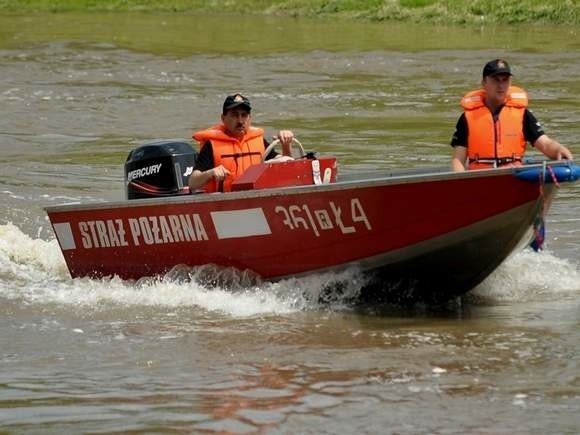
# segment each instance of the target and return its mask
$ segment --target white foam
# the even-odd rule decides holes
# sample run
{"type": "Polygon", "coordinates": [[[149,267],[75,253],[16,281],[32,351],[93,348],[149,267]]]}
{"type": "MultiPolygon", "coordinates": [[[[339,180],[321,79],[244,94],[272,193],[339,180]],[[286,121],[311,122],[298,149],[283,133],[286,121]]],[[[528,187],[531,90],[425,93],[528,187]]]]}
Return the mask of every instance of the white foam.
{"type": "Polygon", "coordinates": [[[237,280],[224,280],[218,285],[201,279],[204,269],[193,269],[187,273],[192,279],[184,279],[184,273],[171,273],[163,278],[142,279],[136,282],[124,281],[117,278],[97,279],[71,279],[56,240],[48,241],[31,238],[14,225],[0,225],[0,297],[22,300],[27,303],[42,304],[56,303],[60,305],[79,306],[101,310],[105,305],[126,306],[148,306],[172,308],[195,307],[242,317],[267,314],[281,314],[319,307],[323,299],[325,306],[329,303],[339,306],[356,295],[362,284],[353,271],[345,271],[340,274],[324,274],[301,279],[291,279],[273,283],[257,283],[251,286],[244,286],[244,274],[239,275],[237,280]],[[324,295],[325,287],[332,282],[344,283],[344,290],[329,301],[324,295]]]}
{"type": "Polygon", "coordinates": [[[43,280],[47,278],[60,279],[67,277],[68,272],[56,240],[46,241],[39,239],[33,239],[22,232],[19,228],[12,224],[0,225],[0,279],[2,283],[9,280],[19,280],[30,281],[43,280]]]}
{"type": "Polygon", "coordinates": [[[559,258],[549,251],[535,252],[529,248],[513,255],[492,274],[471,292],[472,299],[490,302],[531,301],[541,301],[560,300],[567,297],[577,297],[580,292],[580,272],[577,265],[573,264],[568,260],[559,258]]]}
{"type": "MultiPolygon", "coordinates": [[[[71,279],[56,240],[47,241],[31,238],[13,224],[0,225],[0,297],[22,301],[29,304],[53,304],[84,307],[90,310],[101,310],[110,307],[157,307],[165,309],[192,307],[239,317],[286,313],[321,309],[339,310],[350,307],[364,285],[364,279],[354,270],[284,280],[274,283],[265,283],[250,274],[231,275],[231,271],[224,270],[217,280],[207,280],[208,270],[201,268],[177,270],[163,278],[143,279],[136,282],[124,281],[117,278],[101,279],[71,279]],[[336,284],[341,291],[327,291],[336,284]]],[[[559,300],[563,297],[577,297],[580,293],[580,273],[577,266],[546,251],[537,254],[530,250],[514,255],[472,292],[472,299],[492,304],[510,301],[559,300]]]]}

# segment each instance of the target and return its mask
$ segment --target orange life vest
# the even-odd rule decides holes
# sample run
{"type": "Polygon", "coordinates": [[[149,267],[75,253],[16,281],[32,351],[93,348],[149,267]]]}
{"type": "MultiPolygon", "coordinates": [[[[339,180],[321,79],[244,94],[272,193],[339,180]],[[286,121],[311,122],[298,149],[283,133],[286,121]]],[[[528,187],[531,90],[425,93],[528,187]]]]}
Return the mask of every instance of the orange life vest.
{"type": "Polygon", "coordinates": [[[505,105],[500,111],[498,119],[494,121],[491,111],[486,107],[485,102],[486,92],[482,89],[471,91],[462,98],[461,105],[465,111],[468,128],[467,150],[468,164],[468,169],[478,169],[510,165],[520,165],[525,152],[526,142],[523,131],[523,116],[528,103],[527,93],[522,89],[511,86],[508,91],[505,105]]]}
{"type": "Polygon", "coordinates": [[[204,185],[204,189],[208,192],[213,192],[222,191],[226,192],[231,191],[232,183],[253,164],[260,163],[265,149],[263,136],[265,132],[260,128],[250,127],[244,137],[240,140],[226,134],[224,125],[220,124],[207,129],[193,133],[193,138],[200,142],[202,149],[209,140],[212,146],[214,165],[217,166],[222,165],[230,171],[231,175],[226,178],[223,183],[223,190],[213,178],[204,185]]]}

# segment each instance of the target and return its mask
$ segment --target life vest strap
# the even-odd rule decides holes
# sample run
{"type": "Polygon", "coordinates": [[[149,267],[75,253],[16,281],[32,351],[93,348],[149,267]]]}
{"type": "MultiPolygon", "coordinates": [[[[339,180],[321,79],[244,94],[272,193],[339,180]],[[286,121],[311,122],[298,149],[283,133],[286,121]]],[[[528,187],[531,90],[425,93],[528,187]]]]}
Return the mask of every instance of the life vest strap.
{"type": "Polygon", "coordinates": [[[508,164],[516,162],[521,162],[523,158],[515,156],[499,158],[489,157],[482,157],[477,156],[474,158],[469,158],[469,163],[477,163],[490,164],[498,166],[502,166],[508,164]]]}
{"type": "Polygon", "coordinates": [[[262,156],[260,152],[244,152],[242,153],[227,154],[223,154],[222,153],[221,158],[232,158],[237,159],[244,156],[258,155],[262,156]]]}

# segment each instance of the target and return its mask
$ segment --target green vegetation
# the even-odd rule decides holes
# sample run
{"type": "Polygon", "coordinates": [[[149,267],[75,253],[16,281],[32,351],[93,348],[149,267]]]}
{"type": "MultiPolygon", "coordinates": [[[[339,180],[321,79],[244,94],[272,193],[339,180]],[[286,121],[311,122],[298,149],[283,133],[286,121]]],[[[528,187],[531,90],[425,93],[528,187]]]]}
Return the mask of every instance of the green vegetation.
{"type": "Polygon", "coordinates": [[[328,17],[355,18],[384,21],[424,22],[453,24],[499,23],[507,24],[526,23],[580,24],[580,0],[0,0],[0,13],[66,12],[71,11],[152,12],[231,14],[259,14],[282,15],[297,17],[328,17]]]}

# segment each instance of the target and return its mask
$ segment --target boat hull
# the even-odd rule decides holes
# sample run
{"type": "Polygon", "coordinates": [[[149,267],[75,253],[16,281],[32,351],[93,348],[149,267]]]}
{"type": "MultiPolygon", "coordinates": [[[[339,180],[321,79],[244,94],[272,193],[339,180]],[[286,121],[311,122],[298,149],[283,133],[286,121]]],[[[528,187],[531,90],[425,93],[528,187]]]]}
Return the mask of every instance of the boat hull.
{"type": "Polygon", "coordinates": [[[532,201],[513,209],[449,233],[388,254],[380,257],[374,263],[381,266],[368,268],[374,271],[370,281],[363,289],[362,297],[368,301],[376,301],[401,303],[419,301],[430,303],[442,302],[463,294],[475,287],[494,271],[510,254],[530,240],[533,234],[532,224],[538,210],[536,202],[532,201]]]}
{"type": "Polygon", "coordinates": [[[67,205],[46,209],[72,277],[100,277],[116,275],[126,280],[163,274],[180,264],[192,267],[210,264],[253,272],[265,280],[274,280],[353,267],[369,277],[362,295],[393,301],[417,300],[442,301],[467,292],[491,273],[526,238],[530,237],[533,220],[554,192],[553,185],[543,185],[519,179],[509,170],[486,170],[462,173],[434,172],[410,174],[391,174],[354,180],[345,179],[334,183],[206,195],[128,201],[98,205],[67,205]]]}

